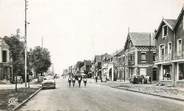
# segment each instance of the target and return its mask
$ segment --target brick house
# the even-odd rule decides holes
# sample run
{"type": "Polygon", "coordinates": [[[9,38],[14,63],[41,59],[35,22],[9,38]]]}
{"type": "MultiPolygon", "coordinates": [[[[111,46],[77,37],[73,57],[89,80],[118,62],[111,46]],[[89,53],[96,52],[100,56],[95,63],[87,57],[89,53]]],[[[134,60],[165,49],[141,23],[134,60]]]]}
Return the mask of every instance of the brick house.
{"type": "Polygon", "coordinates": [[[9,51],[9,47],[5,42],[3,38],[0,38],[0,80],[9,80],[9,81],[13,80],[12,70],[12,66],[10,60],[9,51]]]}
{"type": "Polygon", "coordinates": [[[124,48],[124,56],[125,68],[125,72],[128,77],[126,78],[130,78],[133,75],[138,75],[151,76],[152,80],[156,81],[157,79],[157,75],[156,70],[153,66],[153,65],[155,58],[156,53],[155,42],[154,37],[152,33],[148,33],[142,32],[144,33],[138,32],[129,32],[127,36],[127,40],[126,40],[124,48]]]}
{"type": "Polygon", "coordinates": [[[175,85],[182,86],[184,85],[184,16],[184,9],[183,7],[177,19],[163,19],[160,24],[155,35],[156,43],[157,55],[157,59],[155,63],[158,67],[159,73],[159,81],[165,84],[171,85],[175,85]]]}

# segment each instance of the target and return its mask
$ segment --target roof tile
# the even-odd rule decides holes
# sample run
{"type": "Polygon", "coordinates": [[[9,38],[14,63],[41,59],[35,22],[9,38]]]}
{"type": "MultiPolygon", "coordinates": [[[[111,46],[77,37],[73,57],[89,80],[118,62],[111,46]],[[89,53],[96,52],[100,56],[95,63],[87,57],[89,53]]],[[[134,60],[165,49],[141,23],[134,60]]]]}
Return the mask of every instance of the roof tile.
{"type": "Polygon", "coordinates": [[[151,46],[149,45],[154,46],[155,46],[155,42],[153,34],[144,32],[130,32],[129,35],[132,42],[134,46],[151,46]],[[150,45],[150,40],[151,40],[151,44],[150,45]],[[150,38],[151,36],[151,39],[150,38]]]}

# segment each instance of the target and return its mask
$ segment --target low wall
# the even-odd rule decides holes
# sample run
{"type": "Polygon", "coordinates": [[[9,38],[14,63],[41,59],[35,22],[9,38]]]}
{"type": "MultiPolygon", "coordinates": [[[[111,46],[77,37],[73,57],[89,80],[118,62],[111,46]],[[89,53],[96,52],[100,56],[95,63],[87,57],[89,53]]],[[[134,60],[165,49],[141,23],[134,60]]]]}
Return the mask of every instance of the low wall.
{"type": "Polygon", "coordinates": [[[180,87],[184,87],[184,80],[180,80],[176,82],[176,85],[180,87]]]}
{"type": "MultiPolygon", "coordinates": [[[[173,84],[174,83],[170,80],[167,81],[166,79],[165,81],[161,81],[159,82],[167,86],[172,86],[173,84]]],[[[180,80],[176,81],[176,86],[179,87],[184,87],[184,80],[180,80]]]]}

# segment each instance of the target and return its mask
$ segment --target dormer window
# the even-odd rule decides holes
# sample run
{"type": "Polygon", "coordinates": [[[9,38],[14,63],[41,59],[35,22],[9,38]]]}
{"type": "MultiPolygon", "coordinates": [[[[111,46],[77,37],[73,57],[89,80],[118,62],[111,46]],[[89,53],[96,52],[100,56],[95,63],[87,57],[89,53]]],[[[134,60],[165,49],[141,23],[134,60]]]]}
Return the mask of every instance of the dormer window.
{"type": "Polygon", "coordinates": [[[162,38],[165,38],[168,34],[168,29],[167,25],[164,25],[162,28],[162,38]]]}

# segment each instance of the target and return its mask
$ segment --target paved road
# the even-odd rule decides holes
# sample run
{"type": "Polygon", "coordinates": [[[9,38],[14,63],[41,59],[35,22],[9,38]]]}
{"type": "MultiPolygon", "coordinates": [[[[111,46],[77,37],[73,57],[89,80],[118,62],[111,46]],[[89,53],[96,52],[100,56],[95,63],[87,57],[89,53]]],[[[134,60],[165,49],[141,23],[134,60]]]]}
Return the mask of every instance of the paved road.
{"type": "Polygon", "coordinates": [[[85,87],[79,88],[78,87],[72,88],[68,88],[66,80],[61,79],[57,81],[57,89],[43,90],[24,106],[19,110],[22,111],[184,111],[184,102],[181,102],[162,98],[146,95],[127,91],[116,89],[111,88],[107,86],[98,85],[94,83],[90,83],[85,89],[85,87]]]}

